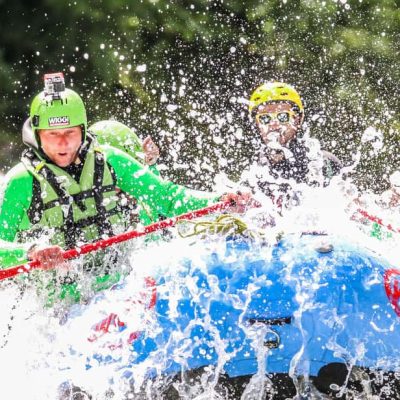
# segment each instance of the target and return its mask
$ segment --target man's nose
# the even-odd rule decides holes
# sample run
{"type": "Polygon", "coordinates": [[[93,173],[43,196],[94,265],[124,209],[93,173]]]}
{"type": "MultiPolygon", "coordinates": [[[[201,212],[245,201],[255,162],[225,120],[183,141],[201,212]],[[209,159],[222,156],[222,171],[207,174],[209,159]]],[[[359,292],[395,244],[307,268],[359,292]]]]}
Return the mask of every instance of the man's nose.
{"type": "Polygon", "coordinates": [[[62,134],[58,136],[58,144],[60,145],[64,145],[68,144],[68,137],[65,135],[62,134]]]}
{"type": "Polygon", "coordinates": [[[272,119],[274,120],[271,120],[269,124],[269,128],[272,129],[279,128],[281,125],[277,119],[272,119]]]}

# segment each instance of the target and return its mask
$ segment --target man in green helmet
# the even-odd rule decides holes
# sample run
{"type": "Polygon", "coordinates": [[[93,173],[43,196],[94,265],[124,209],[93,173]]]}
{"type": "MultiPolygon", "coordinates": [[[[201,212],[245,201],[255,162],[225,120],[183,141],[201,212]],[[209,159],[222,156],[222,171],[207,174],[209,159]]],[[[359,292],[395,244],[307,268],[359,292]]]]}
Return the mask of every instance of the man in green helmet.
{"type": "Polygon", "coordinates": [[[23,129],[23,142],[29,147],[22,155],[21,162],[6,175],[0,198],[0,239],[6,242],[29,243],[30,249],[25,245],[13,248],[6,246],[0,250],[0,263],[3,268],[23,262],[27,259],[39,261],[44,269],[51,269],[63,262],[62,251],[102,238],[109,237],[126,230],[126,222],[121,213],[117,188],[135,198],[143,209],[140,222],[144,225],[154,222],[161,216],[169,217],[206,206],[219,200],[234,200],[238,206],[233,211],[241,211],[249,199],[249,195],[226,194],[220,197],[214,194],[194,191],[161,179],[147,170],[128,154],[110,146],[99,147],[88,132],[85,107],[78,93],[65,88],[63,75],[59,73],[45,75],[45,88],[32,102],[29,119],[25,123],[23,129]],[[35,244],[47,239],[46,247],[35,244]]]}
{"type": "Polygon", "coordinates": [[[259,181],[258,186],[267,194],[273,196],[280,192],[287,192],[290,185],[304,183],[313,186],[326,185],[331,177],[339,173],[341,166],[340,161],[331,153],[321,150],[320,145],[317,139],[305,138],[302,129],[304,118],[304,107],[299,93],[291,86],[282,82],[269,82],[261,85],[255,89],[250,98],[249,105],[249,115],[251,120],[257,128],[260,140],[259,151],[256,157],[256,165],[264,167],[267,178],[259,181]],[[277,186],[276,181],[282,182],[277,186]]]}

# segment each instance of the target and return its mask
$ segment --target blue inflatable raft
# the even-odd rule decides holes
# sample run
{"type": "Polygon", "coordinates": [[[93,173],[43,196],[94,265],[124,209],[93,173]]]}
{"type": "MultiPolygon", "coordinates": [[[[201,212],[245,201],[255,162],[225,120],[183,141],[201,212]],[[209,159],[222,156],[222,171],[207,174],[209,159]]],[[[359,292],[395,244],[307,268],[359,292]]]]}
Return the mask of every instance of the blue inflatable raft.
{"type": "MultiPolygon", "coordinates": [[[[267,246],[244,238],[228,239],[223,246],[223,251],[215,251],[190,259],[183,259],[177,273],[154,277],[148,309],[153,322],[143,325],[143,330],[132,332],[129,337],[129,363],[113,356],[112,350],[107,357],[94,354],[87,357],[86,368],[93,369],[104,363],[115,363],[115,368],[121,376],[135,384],[136,370],[145,368],[146,379],[169,379],[193,371],[207,371],[233,381],[244,378],[247,383],[252,376],[267,377],[272,384],[275,377],[284,378],[273,391],[277,393],[284,388],[286,394],[305,393],[311,390],[342,397],[351,385],[357,390],[384,393],[390,398],[399,398],[400,344],[400,271],[369,251],[336,237],[325,235],[294,235],[284,239],[274,246],[267,246]],[[361,383],[356,387],[356,376],[361,383]]],[[[112,321],[121,331],[129,331],[129,323],[123,323],[123,315],[112,321]]]]}

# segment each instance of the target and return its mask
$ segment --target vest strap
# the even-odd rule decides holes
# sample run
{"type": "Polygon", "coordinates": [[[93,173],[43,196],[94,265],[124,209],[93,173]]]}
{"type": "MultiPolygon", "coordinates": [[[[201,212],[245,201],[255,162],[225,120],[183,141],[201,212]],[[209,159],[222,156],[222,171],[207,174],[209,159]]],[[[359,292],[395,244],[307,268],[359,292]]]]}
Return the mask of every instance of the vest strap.
{"type": "Polygon", "coordinates": [[[59,203],[65,207],[63,210],[64,223],[60,229],[64,236],[65,244],[68,249],[73,248],[76,244],[77,238],[81,232],[80,228],[75,226],[73,215],[73,209],[72,207],[73,199],[58,182],[57,177],[51,169],[44,165],[39,172],[47,181],[53,189],[57,195],[59,203]]]}
{"type": "Polygon", "coordinates": [[[107,214],[107,211],[103,203],[103,195],[104,191],[102,190],[103,186],[103,181],[105,164],[104,155],[100,151],[95,151],[94,179],[94,186],[93,191],[97,214],[95,218],[98,229],[101,236],[107,235],[110,236],[114,236],[113,230],[110,221],[106,218],[107,214]]]}
{"type": "MultiPolygon", "coordinates": [[[[93,198],[95,193],[94,188],[89,190],[88,190],[72,195],[71,196],[76,204],[79,206],[80,202],[81,203],[83,207],[80,207],[83,212],[84,210],[84,205],[83,200],[87,199],[88,198],[93,198]]],[[[56,199],[49,202],[43,205],[45,211],[46,210],[52,208],[60,203],[60,199],[56,199]]],[[[114,185],[108,185],[100,188],[99,189],[100,193],[105,193],[116,189],[114,185]]]]}

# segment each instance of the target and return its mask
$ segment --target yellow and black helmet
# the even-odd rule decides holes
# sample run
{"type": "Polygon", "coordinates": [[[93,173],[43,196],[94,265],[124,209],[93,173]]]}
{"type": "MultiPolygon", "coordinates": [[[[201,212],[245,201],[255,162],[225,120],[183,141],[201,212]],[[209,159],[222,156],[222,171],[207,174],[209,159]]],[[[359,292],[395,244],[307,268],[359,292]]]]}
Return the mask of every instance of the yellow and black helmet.
{"type": "Polygon", "coordinates": [[[299,113],[303,113],[304,111],[303,103],[299,94],[291,85],[281,82],[268,82],[270,83],[265,83],[256,88],[250,97],[249,104],[249,113],[251,114],[256,111],[257,107],[263,104],[271,102],[286,102],[291,103],[298,108],[299,113]]]}

